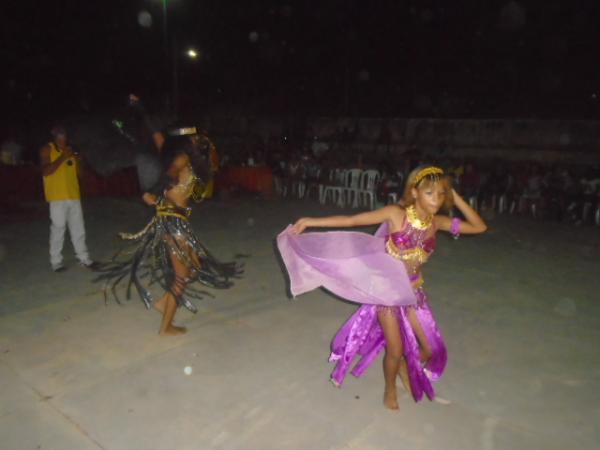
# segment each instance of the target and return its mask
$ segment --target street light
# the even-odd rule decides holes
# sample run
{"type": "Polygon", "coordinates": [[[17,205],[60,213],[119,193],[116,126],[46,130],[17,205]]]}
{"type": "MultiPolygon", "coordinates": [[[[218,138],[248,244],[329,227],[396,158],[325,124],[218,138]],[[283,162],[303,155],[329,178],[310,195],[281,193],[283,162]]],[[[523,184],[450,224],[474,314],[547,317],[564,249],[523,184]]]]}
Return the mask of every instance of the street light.
{"type": "Polygon", "coordinates": [[[192,48],[189,48],[186,53],[189,58],[193,60],[195,60],[199,58],[199,52],[196,50],[192,48]]]}
{"type": "MultiPolygon", "coordinates": [[[[171,93],[170,97],[171,102],[169,102],[169,96],[167,93],[167,105],[170,105],[171,112],[177,114],[179,106],[179,98],[178,62],[177,60],[180,55],[178,55],[176,35],[169,37],[168,30],[168,10],[169,0],[160,0],[162,4],[163,26],[163,35],[165,59],[166,59],[167,63],[166,67],[170,67],[171,77],[171,93]]],[[[200,56],[200,52],[190,47],[185,54],[192,60],[197,60],[200,56]]]]}

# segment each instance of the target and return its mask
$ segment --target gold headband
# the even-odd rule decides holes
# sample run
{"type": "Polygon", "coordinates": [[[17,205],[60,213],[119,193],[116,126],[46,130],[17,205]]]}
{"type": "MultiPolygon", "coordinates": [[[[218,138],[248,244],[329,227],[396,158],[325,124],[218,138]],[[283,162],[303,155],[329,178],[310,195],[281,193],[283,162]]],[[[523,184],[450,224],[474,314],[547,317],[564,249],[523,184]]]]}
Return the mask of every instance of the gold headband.
{"type": "Polygon", "coordinates": [[[196,127],[185,127],[181,128],[173,129],[169,131],[169,135],[174,136],[180,136],[193,135],[198,134],[198,131],[196,127]]]}
{"type": "Polygon", "coordinates": [[[424,177],[425,177],[429,175],[437,175],[438,177],[443,175],[444,173],[442,169],[438,167],[433,166],[429,166],[419,171],[416,175],[413,183],[413,187],[420,183],[424,177]]]}

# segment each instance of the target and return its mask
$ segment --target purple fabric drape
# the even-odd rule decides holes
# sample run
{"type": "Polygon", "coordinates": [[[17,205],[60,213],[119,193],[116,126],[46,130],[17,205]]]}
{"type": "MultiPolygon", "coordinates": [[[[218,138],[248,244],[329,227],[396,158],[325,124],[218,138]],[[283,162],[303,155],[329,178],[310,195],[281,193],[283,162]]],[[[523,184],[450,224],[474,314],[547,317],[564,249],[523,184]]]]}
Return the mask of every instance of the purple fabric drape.
{"type": "Polygon", "coordinates": [[[291,232],[290,226],[277,237],[277,244],[290,278],[290,289],[293,296],[297,296],[321,286],[339,296],[356,303],[389,306],[398,306],[414,304],[416,299],[404,266],[385,252],[385,238],[357,232],[342,232],[336,231],[320,233],[306,233],[298,235],[291,232]]]}
{"type": "MultiPolygon", "coordinates": [[[[353,376],[360,377],[373,362],[386,345],[385,339],[377,318],[377,307],[372,305],[363,305],[351,316],[335,335],[331,345],[331,354],[329,360],[336,364],[331,376],[332,380],[336,385],[341,386],[347,373],[350,369],[353,376]],[[359,361],[351,368],[357,356],[359,361]]],[[[424,393],[430,400],[434,398],[434,390],[431,382],[439,379],[443,373],[447,362],[447,353],[443,338],[437,326],[427,302],[426,296],[422,292],[421,305],[414,308],[415,314],[423,330],[432,352],[431,357],[425,366],[421,363],[419,344],[408,318],[409,310],[412,306],[395,308],[389,312],[396,315],[401,333],[408,370],[413,398],[417,401],[421,400],[424,393]]]]}

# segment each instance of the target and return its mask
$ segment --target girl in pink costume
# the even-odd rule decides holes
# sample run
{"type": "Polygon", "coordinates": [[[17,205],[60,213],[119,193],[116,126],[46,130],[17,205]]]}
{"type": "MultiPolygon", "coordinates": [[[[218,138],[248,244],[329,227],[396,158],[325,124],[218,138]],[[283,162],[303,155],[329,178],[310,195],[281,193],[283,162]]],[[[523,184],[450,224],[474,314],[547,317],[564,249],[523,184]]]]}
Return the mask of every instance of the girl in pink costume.
{"type": "Polygon", "coordinates": [[[483,233],[487,227],[479,215],[452,188],[448,179],[440,168],[424,165],[412,171],[407,180],[402,205],[390,205],[380,209],[351,216],[334,216],[319,218],[302,218],[279,235],[276,241],[289,274],[292,295],[298,295],[319,287],[323,287],[344,298],[362,305],[342,327],[333,339],[330,360],[336,364],[331,380],[340,387],[356,356],[361,356],[351,373],[356,376],[361,376],[381,351],[385,349],[383,365],[385,382],[384,405],[390,409],[398,409],[395,377],[400,376],[405,388],[411,392],[415,401],[419,401],[425,393],[431,401],[435,395],[431,382],[441,377],[446,364],[446,348],[429,306],[427,295],[424,290],[421,268],[435,248],[436,231],[448,231],[454,235],[483,233]],[[300,234],[308,227],[352,227],[381,224],[374,237],[365,233],[340,231],[300,234]],[[442,207],[449,210],[454,204],[466,220],[438,214],[442,207]]]}

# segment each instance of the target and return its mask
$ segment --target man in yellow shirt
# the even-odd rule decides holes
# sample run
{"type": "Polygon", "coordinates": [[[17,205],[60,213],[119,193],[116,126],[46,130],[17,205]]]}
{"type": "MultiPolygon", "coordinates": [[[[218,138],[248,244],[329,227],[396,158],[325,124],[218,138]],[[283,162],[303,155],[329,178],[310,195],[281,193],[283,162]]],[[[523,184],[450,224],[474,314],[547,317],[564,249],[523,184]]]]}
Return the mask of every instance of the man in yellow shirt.
{"type": "Polygon", "coordinates": [[[51,131],[53,140],[43,147],[40,151],[45,197],[49,205],[51,223],[50,230],[50,261],[53,271],[60,272],[66,270],[63,261],[62,253],[65,232],[68,227],[74,249],[81,266],[92,269],[97,265],[90,259],[85,240],[85,230],[80,198],[80,191],[78,178],[80,166],[79,156],[71,148],[68,143],[66,130],[60,126],[55,126],[51,131]]]}

